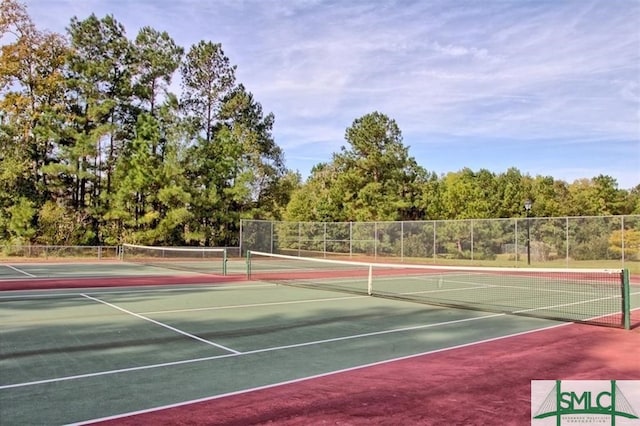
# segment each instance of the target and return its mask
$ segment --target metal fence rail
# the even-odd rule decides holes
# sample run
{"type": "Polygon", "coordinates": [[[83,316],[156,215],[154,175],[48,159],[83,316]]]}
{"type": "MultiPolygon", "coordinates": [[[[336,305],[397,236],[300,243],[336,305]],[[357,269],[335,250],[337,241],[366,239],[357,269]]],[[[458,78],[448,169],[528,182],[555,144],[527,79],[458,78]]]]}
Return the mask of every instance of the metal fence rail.
{"type": "Polygon", "coordinates": [[[393,258],[400,261],[416,261],[436,263],[466,263],[502,266],[524,266],[529,263],[542,266],[582,266],[586,263],[595,266],[624,266],[625,262],[640,261],[640,215],[615,216],[542,218],[485,219],[445,221],[360,222],[327,223],[323,222],[289,222],[246,220],[241,221],[240,249],[243,253],[247,250],[307,256],[393,258]]]}
{"type": "MultiPolygon", "coordinates": [[[[528,265],[578,267],[586,265],[596,267],[624,267],[631,262],[640,262],[640,215],[615,216],[491,219],[383,222],[289,222],[250,220],[242,220],[240,226],[239,247],[227,248],[229,257],[242,256],[248,250],[305,256],[388,258],[395,261],[445,264],[449,263],[498,266],[524,266],[528,265]]],[[[0,247],[0,258],[35,258],[40,259],[67,258],[107,260],[120,258],[121,246],[83,246],[5,245],[0,247]]]]}
{"type": "MultiPolygon", "coordinates": [[[[122,253],[122,246],[70,246],[48,245],[0,245],[0,261],[3,259],[16,259],[20,258],[29,259],[50,260],[54,259],[77,260],[120,260],[122,253]]],[[[239,247],[225,247],[229,257],[240,257],[240,252],[239,247]]]]}
{"type": "Polygon", "coordinates": [[[121,251],[120,246],[71,246],[49,245],[6,245],[0,247],[0,257],[9,258],[18,258],[51,259],[60,258],[86,260],[115,260],[119,259],[121,251]]]}

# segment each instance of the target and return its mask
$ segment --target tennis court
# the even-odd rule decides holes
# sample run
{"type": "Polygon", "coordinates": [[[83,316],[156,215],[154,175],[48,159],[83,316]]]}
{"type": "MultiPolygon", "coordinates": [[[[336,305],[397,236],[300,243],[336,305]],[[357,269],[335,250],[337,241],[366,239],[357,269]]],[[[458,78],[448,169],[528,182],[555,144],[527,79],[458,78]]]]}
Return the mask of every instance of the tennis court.
{"type": "MultiPolygon", "coordinates": [[[[214,399],[403,358],[478,343],[557,326],[559,321],[473,309],[462,309],[403,300],[301,286],[280,285],[282,271],[301,271],[299,267],[281,259],[262,267],[254,263],[255,280],[247,281],[243,274],[247,267],[243,261],[229,261],[221,275],[179,273],[153,265],[126,263],[0,265],[0,284],[19,282],[53,288],[34,290],[11,290],[0,292],[0,404],[2,424],[83,424],[198,401],[214,399]],[[72,288],[54,288],[63,282],[73,282],[72,288]],[[51,286],[43,278],[54,280],[51,286]]],[[[323,277],[316,271],[312,275],[328,286],[370,286],[359,277],[323,277]]],[[[448,284],[431,273],[425,276],[429,292],[441,292],[448,284]]],[[[390,275],[381,282],[403,286],[417,276],[401,277],[390,275]]],[[[640,306],[640,291],[632,285],[630,304],[633,310],[640,306]]],[[[456,280],[454,294],[471,284],[456,280]]],[[[309,271],[295,280],[309,282],[309,271]]],[[[215,413],[211,413],[209,424],[215,424],[215,413]]]]}

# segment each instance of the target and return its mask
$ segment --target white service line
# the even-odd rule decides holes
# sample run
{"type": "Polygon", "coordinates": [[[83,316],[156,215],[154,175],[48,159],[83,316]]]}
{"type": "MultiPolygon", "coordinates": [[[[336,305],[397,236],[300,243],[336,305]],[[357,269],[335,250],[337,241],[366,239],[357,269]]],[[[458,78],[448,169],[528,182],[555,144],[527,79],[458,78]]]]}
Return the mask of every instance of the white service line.
{"type": "Polygon", "coordinates": [[[5,266],[19,273],[27,276],[33,278],[37,278],[37,276],[17,268],[11,265],[5,264],[5,266]]]}
{"type": "Polygon", "coordinates": [[[370,298],[370,296],[361,295],[363,296],[351,296],[327,298],[315,299],[309,299],[289,301],[270,302],[238,305],[218,306],[195,308],[191,308],[172,310],[141,312],[142,315],[161,314],[170,313],[191,312],[213,310],[220,310],[231,309],[248,308],[284,305],[304,303],[312,303],[342,300],[350,300],[360,298],[370,298]]]}
{"type": "Polygon", "coordinates": [[[374,332],[340,337],[322,340],[312,341],[283,346],[259,349],[249,351],[185,360],[155,364],[91,373],[41,380],[30,382],[0,385],[0,390],[14,388],[73,380],[129,372],[201,362],[219,359],[263,353],[327,343],[393,333],[397,333],[441,326],[464,322],[482,320],[506,315],[504,314],[492,314],[484,316],[467,318],[443,322],[374,332]]]}
{"type": "Polygon", "coordinates": [[[223,354],[225,355],[220,355],[170,362],[133,367],[104,371],[68,376],[56,378],[39,380],[30,382],[18,383],[3,385],[0,386],[0,390],[30,386],[74,380],[123,373],[165,367],[180,365],[225,358],[238,356],[240,354],[223,354]]]}
{"type": "Polygon", "coordinates": [[[125,309],[110,303],[88,295],[84,294],[80,294],[81,296],[94,301],[101,303],[125,313],[150,322],[175,332],[196,340],[221,349],[225,350],[234,354],[240,354],[240,352],[235,350],[208,340],[199,337],[176,328],[163,323],[144,316],[125,309]]]}
{"type": "MultiPolygon", "coordinates": [[[[182,286],[180,287],[161,288],[159,287],[151,287],[147,289],[133,290],[120,287],[120,290],[109,290],[105,287],[98,287],[79,289],[86,293],[90,293],[98,295],[109,294],[149,293],[162,292],[169,292],[204,291],[239,290],[237,289],[268,287],[275,287],[277,284],[243,285],[204,285],[189,287],[184,287],[180,284],[169,284],[166,286],[182,286]]],[[[29,290],[23,291],[13,290],[4,292],[7,293],[12,292],[16,294],[4,295],[0,295],[0,299],[12,299],[19,298],[24,299],[28,297],[34,299],[38,298],[57,297],[74,297],[82,295],[77,292],[60,292],[56,290],[29,290]],[[39,291],[43,293],[34,293],[39,291]]]]}
{"type": "Polygon", "coordinates": [[[210,401],[220,399],[227,397],[240,395],[261,390],[270,389],[297,383],[364,369],[406,360],[474,346],[515,337],[553,329],[570,325],[572,323],[564,323],[538,329],[530,330],[468,343],[395,358],[371,363],[328,372],[266,385],[207,397],[139,410],[70,424],[66,426],[83,426],[95,423],[119,419],[127,417],[180,407],[197,403],[210,401]]]}
{"type": "MultiPolygon", "coordinates": [[[[507,288],[525,291],[548,292],[567,294],[586,294],[585,292],[579,291],[548,289],[537,287],[525,286],[492,284],[476,282],[453,280],[444,275],[410,275],[406,276],[380,276],[374,277],[374,293],[376,290],[375,282],[388,281],[407,280],[426,281],[430,282],[437,278],[446,277],[442,283],[446,285],[451,284],[471,285],[475,287],[454,288],[438,290],[428,290],[400,293],[403,294],[413,294],[437,292],[448,291],[466,290],[481,289],[496,289],[507,288]]],[[[360,283],[364,278],[357,279],[351,278],[349,279],[341,279],[331,280],[330,283],[360,283]]],[[[598,295],[591,292],[587,294],[598,295]]],[[[322,288],[320,283],[317,288],[322,288]]]]}
{"type": "Polygon", "coordinates": [[[494,314],[448,321],[437,323],[407,327],[400,329],[394,329],[346,336],[327,339],[320,341],[315,341],[304,343],[294,344],[255,350],[244,352],[243,355],[247,355],[252,354],[272,351],[286,349],[302,347],[322,343],[327,343],[361,338],[400,332],[419,330],[441,326],[466,322],[474,321],[503,316],[507,315],[499,312],[498,314],[494,314]]]}
{"type": "MultiPolygon", "coordinates": [[[[526,309],[515,311],[513,311],[514,314],[518,314],[523,313],[536,311],[540,310],[553,309],[561,307],[571,306],[588,303],[595,302],[599,302],[605,300],[614,299],[618,299],[622,296],[617,295],[616,296],[612,296],[601,298],[580,301],[555,305],[546,306],[534,308],[526,309]]],[[[614,313],[605,314],[605,315],[610,315],[614,313]]]]}

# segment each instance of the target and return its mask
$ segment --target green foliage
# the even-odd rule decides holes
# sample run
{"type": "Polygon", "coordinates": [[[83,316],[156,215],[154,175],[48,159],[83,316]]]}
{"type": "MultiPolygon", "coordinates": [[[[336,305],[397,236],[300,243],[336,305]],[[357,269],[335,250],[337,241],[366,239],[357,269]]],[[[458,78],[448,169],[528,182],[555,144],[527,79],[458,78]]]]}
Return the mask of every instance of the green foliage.
{"type": "Polygon", "coordinates": [[[307,183],[308,187],[304,187],[293,193],[286,215],[289,220],[358,221],[387,220],[397,220],[417,215],[422,194],[420,184],[426,180],[427,174],[408,154],[408,148],[403,145],[401,133],[395,121],[378,112],[373,112],[355,120],[352,126],[346,130],[345,137],[351,148],[343,147],[340,153],[334,154],[332,163],[315,166],[307,183]]]}
{"type": "Polygon", "coordinates": [[[600,218],[600,220],[575,220],[571,222],[571,228],[569,232],[571,237],[569,244],[570,249],[569,256],[574,259],[579,260],[585,260],[608,259],[615,256],[609,249],[609,238],[614,229],[620,229],[620,225],[615,220],[612,224],[605,218],[600,218]]]}
{"type": "Polygon", "coordinates": [[[495,217],[496,206],[499,206],[497,183],[494,174],[488,171],[483,169],[476,173],[465,167],[461,172],[455,173],[449,173],[445,178],[445,190],[443,193],[443,201],[444,207],[449,215],[448,219],[457,218],[461,219],[474,218],[486,218],[495,217]]]}
{"type": "Polygon", "coordinates": [[[626,229],[624,233],[620,230],[613,231],[608,240],[609,246],[608,250],[615,254],[620,257],[624,253],[626,259],[631,259],[640,260],[640,229],[626,229]],[[624,240],[622,239],[624,234],[624,240]]]}
{"type": "Polygon", "coordinates": [[[142,27],[135,40],[134,63],[136,77],[133,89],[135,94],[143,103],[148,105],[150,114],[154,115],[158,96],[166,92],[167,88],[171,81],[171,77],[180,64],[184,49],[176,45],[173,39],[165,32],[160,32],[150,27],[142,27]]]}
{"type": "Polygon", "coordinates": [[[36,243],[44,245],[67,245],[88,244],[93,240],[94,236],[86,222],[86,217],[83,217],[77,212],[48,200],[40,210],[38,216],[38,235],[36,239],[36,243]]]}
{"type": "Polygon", "coordinates": [[[9,241],[24,243],[29,241],[37,233],[33,223],[36,212],[33,202],[24,197],[20,197],[15,203],[4,210],[3,216],[9,241]]]}
{"type": "Polygon", "coordinates": [[[183,88],[182,102],[187,112],[190,116],[191,130],[194,135],[200,135],[207,143],[213,139],[220,106],[224,97],[230,93],[235,84],[235,66],[230,65],[230,61],[225,55],[220,44],[205,41],[201,41],[190,48],[181,67],[182,82],[183,88]]]}

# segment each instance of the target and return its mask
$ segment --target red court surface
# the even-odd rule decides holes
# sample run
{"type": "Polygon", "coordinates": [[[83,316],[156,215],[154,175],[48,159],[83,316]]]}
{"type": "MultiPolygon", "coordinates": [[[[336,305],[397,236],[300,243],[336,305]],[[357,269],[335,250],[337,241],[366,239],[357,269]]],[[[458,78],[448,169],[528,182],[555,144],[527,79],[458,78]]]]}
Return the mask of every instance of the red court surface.
{"type": "MultiPolygon", "coordinates": [[[[378,364],[231,395],[219,396],[138,414],[132,413],[98,423],[106,425],[412,425],[531,425],[530,380],[580,379],[623,380],[640,380],[640,309],[632,312],[632,324],[637,325],[632,331],[587,325],[563,324],[553,328],[378,364]]],[[[243,276],[228,277],[206,275],[185,277],[151,276],[81,279],[60,278],[1,281],[0,286],[2,290],[67,288],[88,286],[105,287],[115,286],[212,283],[246,280],[243,276]]]]}
{"type": "MultiPolygon", "coordinates": [[[[531,422],[530,381],[559,379],[640,380],[640,327],[630,331],[584,325],[568,324],[550,329],[405,359],[249,392],[111,420],[99,423],[105,425],[136,425],[149,424],[182,425],[422,425],[527,425],[531,422]]],[[[635,310],[633,322],[638,323],[640,312],[635,310]]]]}

